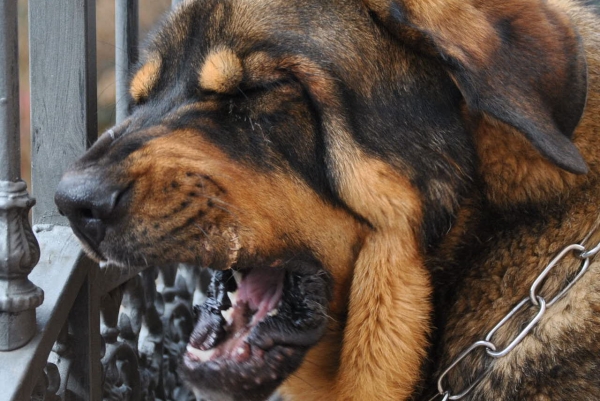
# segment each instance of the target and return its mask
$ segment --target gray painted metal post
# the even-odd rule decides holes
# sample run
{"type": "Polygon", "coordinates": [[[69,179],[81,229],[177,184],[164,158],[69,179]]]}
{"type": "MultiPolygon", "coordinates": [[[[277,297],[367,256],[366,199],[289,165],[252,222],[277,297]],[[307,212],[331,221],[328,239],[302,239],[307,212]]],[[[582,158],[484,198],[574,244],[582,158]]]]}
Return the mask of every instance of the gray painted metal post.
{"type": "Polygon", "coordinates": [[[28,221],[28,213],[35,201],[28,196],[26,184],[19,179],[20,174],[18,60],[17,13],[17,2],[13,0],[0,0],[0,351],[12,350],[27,344],[36,332],[36,309],[43,301],[43,291],[28,280],[28,275],[39,260],[39,247],[28,221]]]}
{"type": "Polygon", "coordinates": [[[130,109],[130,97],[128,90],[129,72],[131,68],[138,60],[138,26],[139,16],[138,0],[116,0],[115,42],[116,50],[115,58],[116,80],[116,120],[117,124],[121,122],[129,115],[130,109]]]}
{"type": "MultiPolygon", "coordinates": [[[[31,89],[32,169],[32,189],[39,201],[33,213],[33,223],[47,227],[67,224],[66,219],[60,216],[54,202],[55,189],[63,173],[97,139],[96,24],[96,0],[29,0],[30,85],[31,89]]],[[[82,326],[73,332],[78,357],[77,374],[72,374],[74,390],[77,395],[81,392],[86,394],[82,399],[98,401],[102,398],[101,377],[99,361],[100,354],[99,299],[99,284],[95,279],[99,268],[94,262],[80,263],[75,269],[82,269],[86,277],[84,288],[80,288],[79,306],[73,309],[74,317],[82,326]]]]}
{"type": "Polygon", "coordinates": [[[66,219],[60,216],[54,202],[54,193],[61,176],[68,166],[86,150],[97,137],[97,112],[95,18],[95,0],[63,0],[59,1],[29,0],[31,108],[32,150],[32,191],[39,200],[33,214],[34,224],[67,224],[66,219]]]}
{"type": "Polygon", "coordinates": [[[0,134],[0,181],[15,181],[19,179],[20,175],[19,117],[18,86],[18,56],[17,23],[16,13],[17,7],[16,1],[2,0],[0,4],[0,134]]]}
{"type": "Polygon", "coordinates": [[[97,267],[91,267],[90,271],[77,296],[69,317],[69,323],[75,338],[87,339],[89,341],[73,342],[71,352],[79,357],[74,359],[74,365],[70,373],[70,390],[79,396],[78,399],[89,401],[102,401],[102,379],[101,354],[100,317],[98,289],[95,283],[99,272],[97,267]]]}

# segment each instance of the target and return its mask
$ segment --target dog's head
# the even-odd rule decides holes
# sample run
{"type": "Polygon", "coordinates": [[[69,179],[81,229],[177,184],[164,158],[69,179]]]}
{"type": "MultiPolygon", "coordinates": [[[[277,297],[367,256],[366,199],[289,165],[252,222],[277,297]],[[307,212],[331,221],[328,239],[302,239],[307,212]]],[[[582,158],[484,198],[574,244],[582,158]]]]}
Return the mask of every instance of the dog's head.
{"type": "Polygon", "coordinates": [[[131,81],[132,112],[129,118],[100,137],[96,144],[64,175],[55,199],[91,256],[123,266],[186,263],[216,269],[207,303],[198,308],[199,318],[181,367],[190,384],[207,399],[263,399],[302,365],[289,382],[309,399],[377,394],[394,400],[409,394],[417,379],[429,331],[430,288],[424,259],[450,228],[463,196],[471,187],[478,168],[478,135],[504,138],[517,129],[542,154],[533,156],[557,171],[585,172],[587,166],[569,139],[581,115],[585,98],[585,67],[577,38],[566,17],[541,1],[492,1],[226,0],[187,0],[168,16],[153,36],[131,81]]]}

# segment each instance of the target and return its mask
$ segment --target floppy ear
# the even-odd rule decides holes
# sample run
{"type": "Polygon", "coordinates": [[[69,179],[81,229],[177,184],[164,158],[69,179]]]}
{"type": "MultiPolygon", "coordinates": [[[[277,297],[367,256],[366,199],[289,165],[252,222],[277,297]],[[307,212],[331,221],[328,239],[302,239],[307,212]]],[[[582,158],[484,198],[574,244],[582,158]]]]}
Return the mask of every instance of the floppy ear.
{"type": "Polygon", "coordinates": [[[575,173],[587,173],[587,165],[570,139],[582,115],[586,99],[587,73],[582,44],[567,15],[543,0],[362,0],[393,35],[413,41],[415,34],[433,46],[463,95],[470,112],[483,112],[516,128],[548,159],[563,169],[575,173]]]}
{"type": "MultiPolygon", "coordinates": [[[[353,138],[344,109],[339,101],[342,97],[336,80],[323,72],[312,60],[298,56],[289,58],[283,67],[293,72],[308,90],[319,112],[326,145],[326,159],[337,193],[348,207],[366,220],[372,228],[364,239],[353,269],[348,298],[348,306],[339,353],[336,357],[337,367],[328,398],[318,399],[394,401],[408,399],[419,380],[421,366],[426,354],[430,329],[431,303],[431,287],[429,274],[424,266],[421,230],[423,218],[422,196],[410,179],[391,165],[364,151],[353,138]]],[[[343,278],[340,272],[333,274],[335,279],[343,278]]]]}

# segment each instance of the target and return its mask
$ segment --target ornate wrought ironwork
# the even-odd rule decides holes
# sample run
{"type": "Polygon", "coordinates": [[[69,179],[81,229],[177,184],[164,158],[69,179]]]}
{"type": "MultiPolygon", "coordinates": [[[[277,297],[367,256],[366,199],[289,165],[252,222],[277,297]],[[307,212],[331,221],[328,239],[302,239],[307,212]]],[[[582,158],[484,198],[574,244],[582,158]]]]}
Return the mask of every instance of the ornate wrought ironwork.
{"type": "Polygon", "coordinates": [[[187,390],[177,375],[178,360],[186,345],[193,326],[192,302],[202,298],[202,287],[206,285],[205,273],[188,266],[169,266],[161,268],[151,267],[104,296],[101,303],[102,335],[105,345],[105,352],[102,361],[104,371],[103,400],[174,400],[191,401],[195,400],[193,394],[187,390]]]}
{"type": "Polygon", "coordinates": [[[35,333],[35,308],[43,302],[43,291],[28,280],[27,276],[39,260],[39,246],[32,231],[27,219],[28,212],[35,202],[28,196],[25,182],[14,182],[0,182],[0,325],[3,329],[0,338],[0,350],[6,351],[18,348],[27,343],[35,333]]]}
{"type": "Polygon", "coordinates": [[[61,379],[59,369],[55,364],[48,362],[44,370],[40,376],[37,384],[32,391],[31,401],[65,401],[69,398],[61,398],[57,393],[61,386],[61,379]]]}

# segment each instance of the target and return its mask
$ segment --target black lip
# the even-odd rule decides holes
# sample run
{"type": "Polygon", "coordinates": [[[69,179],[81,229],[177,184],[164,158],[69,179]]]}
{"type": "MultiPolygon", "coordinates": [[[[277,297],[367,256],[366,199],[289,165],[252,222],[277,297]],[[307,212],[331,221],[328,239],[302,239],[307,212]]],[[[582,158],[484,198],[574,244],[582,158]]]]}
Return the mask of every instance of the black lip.
{"type": "Polygon", "coordinates": [[[81,231],[77,227],[77,225],[70,221],[70,225],[72,230],[76,236],[81,242],[86,252],[94,259],[98,261],[105,261],[107,260],[97,248],[94,241],[89,238],[81,231]]]}
{"type": "MultiPolygon", "coordinates": [[[[205,362],[196,361],[187,354],[183,355],[180,371],[185,380],[201,393],[205,391],[204,397],[208,400],[224,399],[265,400],[272,394],[281,383],[299,367],[308,350],[320,340],[326,329],[328,321],[327,310],[330,299],[331,283],[329,276],[318,262],[296,260],[285,264],[286,273],[283,294],[277,314],[266,318],[253,328],[247,339],[250,350],[250,357],[240,363],[230,358],[218,358],[205,362]]],[[[211,292],[206,304],[198,307],[199,320],[189,342],[197,345],[198,335],[207,335],[207,333],[198,333],[196,329],[210,327],[210,334],[215,337],[204,344],[212,346],[221,340],[222,316],[217,312],[226,307],[219,302],[219,291],[223,291],[231,285],[227,278],[227,273],[219,272],[222,280],[213,280],[211,292]]]]}

